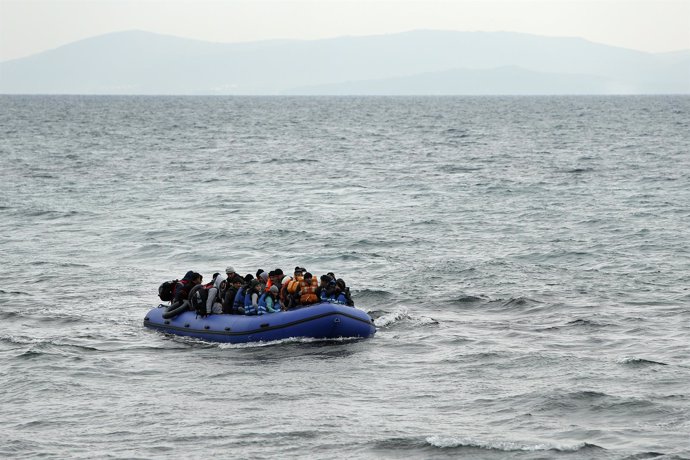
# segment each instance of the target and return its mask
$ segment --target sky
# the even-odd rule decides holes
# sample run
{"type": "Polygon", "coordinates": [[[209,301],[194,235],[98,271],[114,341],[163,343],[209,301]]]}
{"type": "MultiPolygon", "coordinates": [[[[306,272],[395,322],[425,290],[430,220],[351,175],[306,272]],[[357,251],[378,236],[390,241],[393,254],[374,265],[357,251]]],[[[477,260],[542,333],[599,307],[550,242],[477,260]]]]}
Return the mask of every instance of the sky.
{"type": "Polygon", "coordinates": [[[106,33],[134,29],[217,42],[241,42],[270,39],[315,39],[349,35],[377,35],[420,29],[471,31],[507,31],[549,36],[577,36],[596,42],[650,52],[664,52],[690,49],[690,0],[552,0],[544,1],[508,0],[440,0],[418,1],[386,0],[321,0],[315,1],[269,0],[181,0],[173,1],[151,0],[0,0],[0,61],[24,57],[81,39],[106,33]]]}

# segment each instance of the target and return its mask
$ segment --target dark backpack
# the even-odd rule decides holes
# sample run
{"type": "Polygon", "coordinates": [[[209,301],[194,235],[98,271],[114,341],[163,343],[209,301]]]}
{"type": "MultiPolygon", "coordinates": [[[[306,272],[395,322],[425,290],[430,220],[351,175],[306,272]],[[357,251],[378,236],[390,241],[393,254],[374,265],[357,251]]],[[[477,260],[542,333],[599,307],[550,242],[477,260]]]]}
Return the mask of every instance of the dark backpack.
{"type": "Polygon", "coordinates": [[[179,280],[173,280],[171,281],[167,281],[161,284],[158,291],[159,298],[163,301],[171,301],[173,298],[173,292],[175,287],[179,280]]]}
{"type": "Polygon", "coordinates": [[[207,316],[206,305],[208,297],[208,289],[200,285],[194,288],[190,295],[189,299],[191,306],[190,310],[195,311],[197,315],[203,317],[207,316]]]}

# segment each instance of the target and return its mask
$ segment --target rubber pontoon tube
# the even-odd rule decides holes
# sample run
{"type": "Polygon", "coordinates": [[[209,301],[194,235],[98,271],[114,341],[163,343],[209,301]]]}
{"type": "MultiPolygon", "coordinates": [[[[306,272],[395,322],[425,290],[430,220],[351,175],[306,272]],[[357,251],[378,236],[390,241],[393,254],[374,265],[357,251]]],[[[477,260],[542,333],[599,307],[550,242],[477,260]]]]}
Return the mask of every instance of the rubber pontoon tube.
{"type": "Polygon", "coordinates": [[[162,318],[165,319],[169,319],[173,318],[186,311],[188,311],[189,302],[186,300],[179,306],[174,308],[170,307],[167,307],[172,309],[167,310],[162,314],[162,318]]]}

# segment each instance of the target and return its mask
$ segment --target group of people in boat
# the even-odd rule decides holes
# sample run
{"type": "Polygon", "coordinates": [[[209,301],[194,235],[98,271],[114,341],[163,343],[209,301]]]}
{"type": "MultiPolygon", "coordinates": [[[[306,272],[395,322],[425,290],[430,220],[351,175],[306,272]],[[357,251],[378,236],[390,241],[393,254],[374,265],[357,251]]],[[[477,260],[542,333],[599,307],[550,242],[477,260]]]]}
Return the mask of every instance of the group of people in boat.
{"type": "Polygon", "coordinates": [[[202,274],[189,270],[182,279],[178,281],[163,283],[159,289],[160,299],[172,301],[163,317],[171,318],[189,309],[202,316],[213,314],[231,314],[260,315],[289,310],[322,302],[330,302],[350,306],[354,306],[349,289],[343,279],[335,277],[334,273],[330,272],[317,278],[302,267],[295,267],[292,277],[286,274],[279,268],[269,272],[259,269],[255,275],[249,274],[241,277],[232,266],[228,266],[224,278],[219,272],[214,274],[211,282],[204,284],[202,274]]]}

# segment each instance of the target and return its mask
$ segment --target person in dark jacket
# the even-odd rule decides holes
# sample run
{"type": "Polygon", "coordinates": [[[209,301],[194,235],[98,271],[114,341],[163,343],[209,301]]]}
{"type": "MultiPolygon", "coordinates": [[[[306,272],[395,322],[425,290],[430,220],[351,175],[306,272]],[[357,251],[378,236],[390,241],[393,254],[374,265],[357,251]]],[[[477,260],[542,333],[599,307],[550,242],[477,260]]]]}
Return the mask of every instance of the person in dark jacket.
{"type": "Polygon", "coordinates": [[[242,285],[244,279],[238,275],[234,274],[234,276],[228,278],[226,291],[225,291],[223,299],[223,313],[228,314],[237,313],[233,311],[233,307],[234,301],[238,291],[242,285]]]}
{"type": "Polygon", "coordinates": [[[197,285],[201,283],[202,278],[200,274],[189,270],[185,275],[176,285],[173,291],[173,299],[170,306],[166,310],[162,317],[167,319],[178,315],[188,309],[190,304],[188,298],[191,290],[197,285]]]}
{"type": "Polygon", "coordinates": [[[175,286],[173,292],[173,297],[172,306],[178,307],[183,301],[187,300],[189,292],[194,285],[191,280],[194,278],[195,272],[189,270],[184,276],[175,286]]]}

